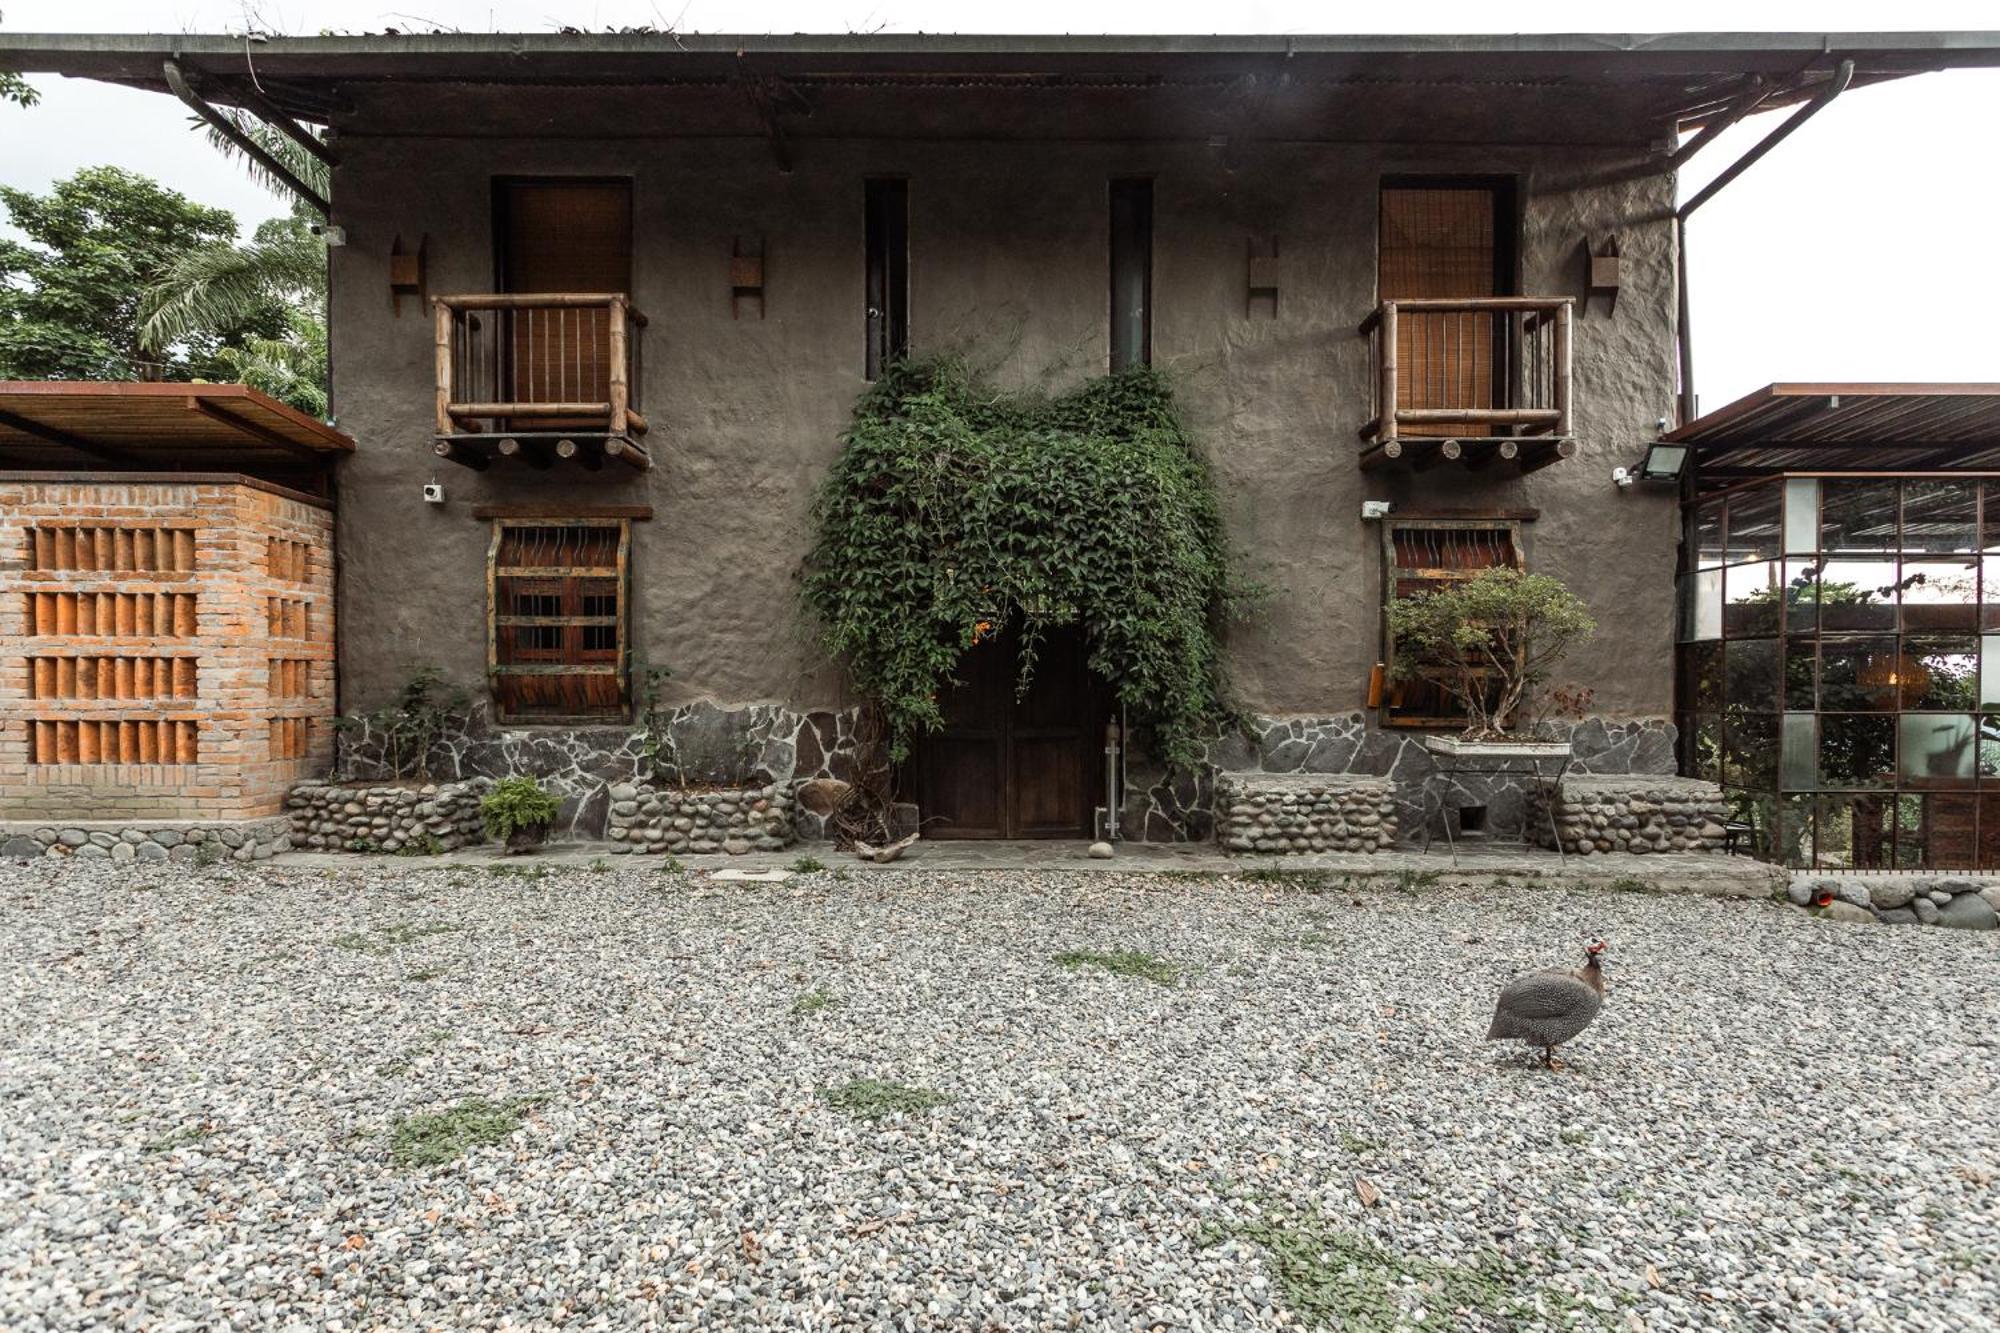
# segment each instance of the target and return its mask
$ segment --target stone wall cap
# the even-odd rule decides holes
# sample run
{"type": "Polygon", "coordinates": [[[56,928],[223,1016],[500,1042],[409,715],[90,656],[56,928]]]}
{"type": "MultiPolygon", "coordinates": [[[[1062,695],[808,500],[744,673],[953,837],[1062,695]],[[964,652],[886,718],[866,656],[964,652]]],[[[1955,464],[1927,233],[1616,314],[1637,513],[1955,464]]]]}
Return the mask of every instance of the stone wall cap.
{"type": "Polygon", "coordinates": [[[1238,770],[1222,770],[1215,775],[1217,783],[1250,789],[1266,789],[1287,790],[1392,787],[1395,780],[1385,775],[1350,773],[1314,773],[1308,772],[1278,773],[1238,770]]]}
{"type": "Polygon", "coordinates": [[[1561,779],[1564,790],[1581,790],[1611,793],[1657,789],[1721,798],[1722,789],[1718,784],[1702,779],[1666,774],[1594,774],[1570,772],[1561,779]]]}

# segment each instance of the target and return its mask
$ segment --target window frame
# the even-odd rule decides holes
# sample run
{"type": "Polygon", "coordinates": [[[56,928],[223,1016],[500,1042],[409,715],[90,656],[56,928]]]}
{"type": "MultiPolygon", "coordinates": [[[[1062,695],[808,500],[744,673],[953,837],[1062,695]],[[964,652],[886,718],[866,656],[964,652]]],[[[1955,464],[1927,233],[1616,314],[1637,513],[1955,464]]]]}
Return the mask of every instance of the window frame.
{"type": "Polygon", "coordinates": [[[864,179],[864,379],[875,382],[895,362],[908,356],[910,348],[910,228],[909,179],[901,176],[877,176],[864,179]]]}
{"type": "Polygon", "coordinates": [[[1527,565],[1523,539],[1525,518],[1498,514],[1490,516],[1388,518],[1382,522],[1381,644],[1385,687],[1378,710],[1378,722],[1385,728],[1418,729],[1463,728],[1468,720],[1463,712],[1452,715],[1396,715],[1394,701],[1395,642],[1389,623],[1389,608],[1399,596],[1397,589],[1405,580],[1441,585],[1455,581],[1453,577],[1413,573],[1406,580],[1404,567],[1398,564],[1396,541],[1398,534],[1414,531],[1472,531],[1505,534],[1512,556],[1512,568],[1525,571],[1527,565]]]}
{"type": "Polygon", "coordinates": [[[537,517],[493,517],[486,561],[487,639],[488,684],[497,720],[513,725],[585,725],[627,722],[631,718],[630,561],[631,519],[619,517],[537,517]],[[501,566],[500,555],[510,529],[614,529],[618,535],[613,566],[501,566]],[[510,710],[502,678],[537,675],[613,675],[618,702],[615,710],[572,714],[524,713],[510,710]],[[502,629],[522,626],[576,629],[581,644],[585,628],[600,627],[609,622],[616,629],[616,642],[610,649],[527,649],[531,659],[521,661],[519,647],[509,651],[510,661],[501,661],[502,629]],[[530,596],[556,596],[563,604],[563,613],[555,616],[520,616],[502,608],[502,597],[516,592],[515,583],[531,585],[545,581],[558,585],[554,593],[527,588],[530,596]],[[611,617],[580,614],[591,593],[579,586],[565,591],[561,584],[584,579],[615,581],[616,607],[611,617]]]}
{"type": "Polygon", "coordinates": [[[1107,194],[1107,288],[1108,312],[1107,365],[1111,374],[1153,363],[1153,289],[1155,246],[1154,180],[1150,177],[1114,177],[1109,183],[1107,194]],[[1140,305],[1137,348],[1121,346],[1119,298],[1121,268],[1128,263],[1139,268],[1140,305]],[[1130,230],[1120,229],[1121,207],[1130,211],[1130,230]]]}

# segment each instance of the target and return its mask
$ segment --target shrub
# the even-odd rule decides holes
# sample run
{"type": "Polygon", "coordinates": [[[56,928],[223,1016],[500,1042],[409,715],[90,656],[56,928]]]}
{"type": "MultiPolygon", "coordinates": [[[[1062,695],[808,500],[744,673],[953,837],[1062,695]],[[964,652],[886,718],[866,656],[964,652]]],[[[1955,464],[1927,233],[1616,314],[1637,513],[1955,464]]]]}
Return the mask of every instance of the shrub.
{"type": "Polygon", "coordinates": [[[1467,711],[1467,737],[1504,736],[1515,723],[1524,703],[1571,646],[1593,634],[1596,625],[1583,602],[1558,579],[1495,566],[1441,589],[1393,601],[1389,610],[1390,629],[1395,645],[1397,678],[1422,680],[1449,692],[1467,711]]]}
{"type": "Polygon", "coordinates": [[[381,709],[360,715],[335,718],[335,729],[344,733],[357,731],[380,745],[380,764],[390,778],[429,779],[429,756],[434,745],[447,731],[464,724],[470,697],[462,690],[442,690],[443,672],[433,665],[416,667],[392,703],[381,709]]]}
{"type": "Polygon", "coordinates": [[[480,810],[483,824],[488,836],[505,842],[517,832],[532,832],[538,829],[545,830],[558,817],[560,802],[531,777],[517,776],[501,780],[481,799],[480,810]]]}

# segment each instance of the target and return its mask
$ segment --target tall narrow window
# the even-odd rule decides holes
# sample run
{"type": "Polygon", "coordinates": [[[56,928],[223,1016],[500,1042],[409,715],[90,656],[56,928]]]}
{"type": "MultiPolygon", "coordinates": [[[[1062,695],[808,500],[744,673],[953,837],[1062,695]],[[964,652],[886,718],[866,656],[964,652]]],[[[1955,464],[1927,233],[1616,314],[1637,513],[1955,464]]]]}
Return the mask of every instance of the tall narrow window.
{"type": "Polygon", "coordinates": [[[885,368],[908,353],[909,260],[908,183],[904,179],[868,179],[865,193],[866,303],[866,378],[877,379],[885,368]]]}
{"type": "Polygon", "coordinates": [[[489,669],[501,719],[543,721],[623,718],[627,711],[626,594],[630,526],[623,520],[535,520],[496,521],[489,553],[490,604],[489,669]]]}
{"type": "Polygon", "coordinates": [[[1127,179],[1110,182],[1110,369],[1115,372],[1151,362],[1151,287],[1153,200],[1152,181],[1144,179],[1127,179]]]}
{"type": "MultiPolygon", "coordinates": [[[[501,293],[554,297],[630,292],[632,284],[631,184],[624,180],[502,178],[495,181],[496,275],[501,293]]],[[[523,403],[608,402],[610,377],[609,310],[602,306],[575,306],[553,301],[493,312],[498,400],[523,403]]],[[[594,416],[527,418],[507,429],[552,432],[590,428],[594,416]]]]}

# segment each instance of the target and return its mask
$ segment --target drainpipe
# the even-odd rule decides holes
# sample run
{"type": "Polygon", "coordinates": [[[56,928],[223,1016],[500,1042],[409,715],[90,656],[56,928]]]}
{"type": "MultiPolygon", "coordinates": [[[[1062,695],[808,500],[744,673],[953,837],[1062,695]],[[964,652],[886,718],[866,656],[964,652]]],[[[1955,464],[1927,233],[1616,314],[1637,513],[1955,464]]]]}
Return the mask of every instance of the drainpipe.
{"type": "Polygon", "coordinates": [[[1120,840],[1120,807],[1122,803],[1123,753],[1123,707],[1118,718],[1108,721],[1105,728],[1105,790],[1106,794],[1105,815],[1100,833],[1104,841],[1113,842],[1120,840]]]}
{"type": "MultiPolygon", "coordinates": [[[[1852,80],[1854,65],[1852,59],[1843,59],[1827,87],[1798,110],[1678,209],[1675,214],[1677,259],[1677,313],[1680,378],[1679,419],[1682,425],[1694,418],[1696,398],[1694,388],[1687,255],[1687,220],[1694,212],[1844,92],[1852,80]]],[[[1676,164],[1683,162],[1710,137],[1706,131],[1674,157],[1676,164]]]]}
{"type": "MultiPolygon", "coordinates": [[[[227,117],[193,91],[176,61],[170,59],[162,63],[163,75],[169,87],[179,99],[219,133],[289,188],[324,217],[330,216],[330,202],[296,176],[290,169],[247,136],[227,117]]],[[[328,156],[323,147],[315,153],[324,159],[328,156]]],[[[282,132],[292,134],[294,130],[279,126],[282,132]]]]}

